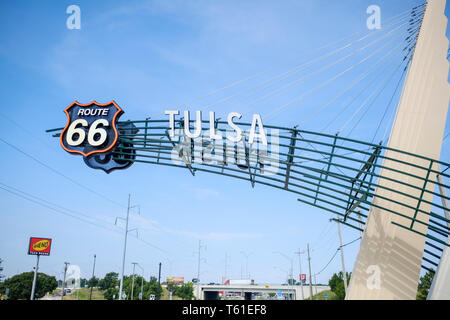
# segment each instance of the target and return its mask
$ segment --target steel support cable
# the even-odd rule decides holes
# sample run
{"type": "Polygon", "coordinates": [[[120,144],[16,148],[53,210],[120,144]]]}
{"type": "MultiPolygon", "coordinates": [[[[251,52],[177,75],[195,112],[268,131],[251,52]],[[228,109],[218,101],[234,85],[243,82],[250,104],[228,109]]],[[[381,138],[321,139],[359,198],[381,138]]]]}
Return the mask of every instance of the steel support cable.
{"type": "MultiPolygon", "coordinates": [[[[322,55],[317,58],[307,61],[287,71],[265,81],[254,86],[249,89],[246,89],[232,95],[226,97],[218,101],[200,108],[205,109],[215,106],[239,96],[240,96],[261,86],[265,86],[258,89],[258,91],[254,93],[250,93],[242,98],[245,99],[255,94],[259,91],[266,89],[273,86],[278,83],[304,70],[309,66],[326,58],[344,50],[352,46],[356,43],[361,41],[367,38],[367,35],[357,40],[349,43],[339,48],[334,50],[329,53],[322,55]],[[268,83],[272,83],[273,84],[265,85],[268,83]]],[[[371,36],[376,33],[370,33],[369,36],[371,36]]]]}
{"type": "MultiPolygon", "coordinates": [[[[386,107],[382,117],[378,125],[373,137],[371,141],[371,143],[373,143],[379,130],[390,107],[397,92],[404,77],[406,73],[407,67],[405,67],[400,77],[393,93],[386,107]]],[[[383,138],[381,141],[385,140],[384,139],[384,136],[383,138]]]]}
{"type": "MultiPolygon", "coordinates": [[[[338,133],[342,133],[354,118],[366,105],[370,100],[376,93],[376,89],[373,89],[369,96],[364,100],[361,104],[343,125],[339,131],[338,132],[338,133]]],[[[401,66],[401,65],[403,62],[399,65],[401,66]]],[[[395,73],[397,71],[396,69],[395,73]]],[[[345,140],[342,141],[345,142],[345,140]]],[[[347,137],[348,139],[348,136],[347,137]]]]}
{"type": "MultiPolygon", "coordinates": [[[[372,83],[377,80],[380,75],[384,74],[384,69],[383,72],[379,74],[379,76],[374,79],[371,83],[372,83]]],[[[317,151],[318,151],[310,142],[309,144],[310,146],[317,151]]],[[[340,171],[340,168],[337,167],[340,172],[343,173],[341,169],[340,171]]],[[[401,66],[403,62],[402,60],[402,63],[399,65],[401,66]]],[[[396,49],[394,47],[394,49],[392,51],[396,49]]],[[[388,64],[387,68],[389,66],[388,64]]]]}
{"type": "Polygon", "coordinates": [[[88,191],[97,195],[106,200],[119,206],[123,208],[127,207],[123,205],[88,187],[83,184],[82,184],[62,173],[41,161],[39,159],[24,151],[18,147],[7,141],[0,137],[0,141],[26,156],[41,165],[58,175],[62,177],[76,185],[88,191]]]}
{"type": "MultiPolygon", "coordinates": [[[[382,72],[375,78],[365,87],[360,91],[356,97],[347,104],[346,105],[341,112],[338,113],[326,126],[321,129],[320,133],[322,133],[335,121],[336,121],[339,116],[351,105],[356,101],[359,97],[364,92],[370,87],[371,87],[374,82],[384,73],[382,72]]],[[[310,146],[313,146],[311,143],[310,146]]]]}
{"type": "MultiPolygon", "coordinates": [[[[382,47],[379,48],[363,59],[349,67],[348,68],[331,79],[326,81],[318,86],[311,89],[307,93],[288,102],[278,107],[266,116],[270,119],[273,119],[280,115],[283,109],[296,102],[300,101],[313,92],[318,89],[323,87],[355,68],[359,65],[365,62],[395,41],[395,39],[382,47]]],[[[316,74],[321,72],[336,64],[335,62],[332,66],[328,66],[319,70],[316,74]]],[[[356,53],[355,52],[343,58],[344,59],[356,53]]]]}
{"type": "MultiPolygon", "coordinates": [[[[295,58],[283,63],[277,65],[273,67],[270,67],[261,72],[254,74],[250,76],[234,82],[218,89],[216,89],[204,95],[174,106],[176,108],[184,105],[188,105],[208,97],[227,89],[231,88],[249,80],[256,78],[273,70],[289,64],[290,63],[299,59],[295,58]]],[[[366,32],[366,30],[362,31],[359,31],[350,35],[351,36],[346,36],[330,44],[325,45],[317,49],[315,49],[309,52],[310,55],[325,48],[331,47],[343,41],[358,35],[362,33],[366,32]]],[[[399,22],[407,17],[401,17],[405,15],[408,16],[411,12],[411,8],[398,14],[386,20],[387,23],[394,21],[398,18],[398,21],[390,24],[389,26],[399,22]]],[[[383,30],[379,29],[374,32],[373,31],[366,33],[369,35],[375,34],[383,30]]],[[[307,54],[305,54],[304,56],[309,55],[307,54]]]]}
{"type": "Polygon", "coordinates": [[[391,114],[387,123],[383,136],[381,140],[383,144],[387,144],[386,137],[388,133],[389,129],[393,127],[393,125],[391,126],[389,125],[393,122],[395,113],[396,113],[396,109],[395,106],[392,110],[391,114]]]}
{"type": "Polygon", "coordinates": [[[365,78],[373,71],[377,69],[378,65],[383,62],[388,58],[393,55],[395,51],[399,46],[396,46],[384,56],[373,66],[351,84],[327,101],[318,107],[312,112],[300,121],[295,127],[301,126],[302,124],[310,119],[316,115],[329,105],[335,101],[340,97],[358,84],[365,78]]]}
{"type": "MultiPolygon", "coordinates": [[[[372,101],[368,106],[368,107],[366,110],[358,120],[354,126],[352,128],[347,136],[347,138],[350,137],[354,130],[359,124],[374,104],[381,94],[386,88],[388,84],[389,84],[396,74],[400,68],[403,64],[403,61],[394,71],[390,76],[381,89],[372,101]]],[[[398,86],[397,87],[395,91],[397,90],[398,86]]],[[[402,72],[402,76],[403,78],[403,74],[402,72]]]]}
{"type": "MultiPolygon", "coordinates": [[[[393,30],[382,37],[372,42],[367,45],[360,48],[347,55],[328,65],[312,73],[307,74],[301,78],[287,84],[278,89],[271,92],[254,101],[243,106],[244,110],[248,110],[248,107],[260,101],[268,98],[273,96],[286,89],[295,85],[309,77],[314,76],[335,66],[361,51],[362,51],[391,35],[394,30],[393,30]]],[[[357,66],[363,63],[378,53],[385,47],[379,48],[362,60],[355,64],[351,66],[341,74],[337,75],[339,77],[355,68],[357,66]]],[[[278,111],[283,109],[287,106],[302,98],[295,98],[289,102],[284,105],[280,106],[268,115],[276,114],[278,111]]],[[[245,114],[248,114],[252,111],[249,111],[245,114]]],[[[394,40],[390,42],[395,42],[394,40]]]]}
{"type": "MultiPolygon", "coordinates": [[[[123,232],[119,232],[118,230],[108,228],[104,225],[85,219],[70,213],[64,211],[73,211],[73,210],[68,209],[36,196],[34,196],[26,192],[20,191],[19,189],[9,186],[5,184],[1,183],[2,185],[7,187],[7,188],[0,186],[0,190],[1,189],[16,196],[49,209],[53,211],[73,218],[100,228],[123,235],[123,232]],[[58,207],[63,209],[58,209],[58,207]]],[[[163,252],[167,253],[167,251],[149,243],[141,238],[135,237],[140,241],[150,246],[163,252]]],[[[87,216],[83,214],[82,216],[87,216]]]]}

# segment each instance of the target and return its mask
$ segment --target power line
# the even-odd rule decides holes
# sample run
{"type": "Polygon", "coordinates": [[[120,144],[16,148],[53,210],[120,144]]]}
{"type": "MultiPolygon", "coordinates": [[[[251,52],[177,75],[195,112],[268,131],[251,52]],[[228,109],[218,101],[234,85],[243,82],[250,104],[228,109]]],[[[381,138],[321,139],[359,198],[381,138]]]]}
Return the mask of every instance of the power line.
{"type": "MultiPolygon", "coordinates": [[[[49,209],[53,211],[76,219],[83,222],[102,228],[108,231],[117,232],[115,233],[121,234],[118,230],[110,229],[103,225],[85,219],[69,213],[64,211],[68,211],[77,212],[73,210],[72,210],[51,202],[42,198],[38,197],[3,183],[0,183],[1,184],[0,188],[16,196],[49,209]],[[54,208],[58,207],[62,209],[54,208]],[[13,190],[6,189],[8,188],[13,190]]],[[[162,252],[167,253],[167,251],[152,244],[136,236],[135,238],[140,241],[162,252]]],[[[76,213],[83,216],[88,217],[87,215],[78,212],[76,213]]]]}
{"type": "MultiPolygon", "coordinates": [[[[338,247],[335,252],[334,254],[326,265],[322,268],[323,269],[314,275],[318,275],[326,269],[335,257],[339,251],[341,249],[338,247]]],[[[358,237],[358,238],[343,245],[341,246],[344,247],[353,243],[361,239],[361,237],[358,237]]]]}
{"type": "MultiPolygon", "coordinates": [[[[372,101],[368,106],[368,107],[352,128],[347,136],[347,137],[351,136],[351,135],[354,130],[359,124],[364,117],[368,112],[374,104],[381,94],[386,88],[390,82],[397,72],[400,67],[402,66],[403,62],[403,60],[400,64],[394,71],[387,80],[384,85],[372,101]]],[[[394,93],[394,95],[398,88],[398,85],[394,93]]],[[[362,108],[358,109],[361,110],[361,109],[362,108]]]]}
{"type": "Polygon", "coordinates": [[[0,142],[1,141],[12,148],[33,160],[34,161],[55,173],[60,176],[61,176],[71,182],[84,189],[101,197],[106,200],[119,206],[125,208],[125,206],[109,198],[90,188],[82,184],[62,173],[41,161],[35,157],[16,146],[11,143],[10,143],[2,138],[0,138],[0,142]]]}

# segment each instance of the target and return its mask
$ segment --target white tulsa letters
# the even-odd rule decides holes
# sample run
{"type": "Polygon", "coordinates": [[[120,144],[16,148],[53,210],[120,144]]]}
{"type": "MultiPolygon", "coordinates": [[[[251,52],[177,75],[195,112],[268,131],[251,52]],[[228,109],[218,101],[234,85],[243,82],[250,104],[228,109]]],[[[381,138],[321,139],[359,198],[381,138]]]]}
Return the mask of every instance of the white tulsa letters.
{"type": "MultiPolygon", "coordinates": [[[[249,143],[252,144],[257,140],[267,147],[267,137],[263,125],[261,117],[259,114],[253,114],[252,122],[249,134],[249,143]]],[[[199,138],[202,134],[202,115],[201,111],[196,111],[194,131],[192,133],[189,125],[191,120],[189,111],[184,111],[184,133],[187,137],[192,139],[199,138]]],[[[232,121],[236,118],[239,119],[243,116],[236,112],[230,112],[227,117],[227,124],[234,130],[227,130],[226,138],[233,143],[237,143],[241,141],[243,136],[243,131],[237,124],[232,121]]],[[[212,111],[209,112],[209,137],[213,140],[221,140],[223,139],[222,135],[215,130],[215,113],[212,111]]],[[[169,134],[171,138],[175,137],[175,116],[180,114],[179,110],[166,110],[164,114],[169,115],[169,127],[170,129],[169,134]]]]}

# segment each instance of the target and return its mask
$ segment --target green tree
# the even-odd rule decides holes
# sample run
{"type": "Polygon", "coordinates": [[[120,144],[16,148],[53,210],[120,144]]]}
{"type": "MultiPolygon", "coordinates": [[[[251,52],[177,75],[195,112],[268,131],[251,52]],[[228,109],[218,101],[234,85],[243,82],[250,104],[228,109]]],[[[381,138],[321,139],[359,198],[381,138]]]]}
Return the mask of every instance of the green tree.
{"type": "Polygon", "coordinates": [[[170,292],[172,292],[172,294],[175,294],[176,290],[178,286],[173,281],[169,281],[167,284],[167,290],[170,292]]]}
{"type": "Polygon", "coordinates": [[[88,284],[88,280],[84,278],[81,278],[80,281],[80,286],[81,288],[85,288],[88,284]]]}
{"type": "Polygon", "coordinates": [[[99,279],[94,276],[95,277],[90,278],[88,282],[88,286],[89,288],[94,287],[96,287],[98,285],[99,281],[99,279]]]}
{"type": "Polygon", "coordinates": [[[190,282],[183,284],[182,285],[177,287],[175,293],[175,295],[185,300],[192,300],[194,297],[194,288],[192,283],[190,282]]]}
{"type": "Polygon", "coordinates": [[[162,288],[161,285],[159,285],[157,280],[156,277],[151,276],[150,281],[145,283],[144,286],[144,291],[143,298],[144,300],[148,300],[149,299],[151,294],[155,295],[155,296],[158,301],[161,297],[162,292],[162,288]]]}
{"type": "Polygon", "coordinates": [[[119,278],[119,274],[115,272],[108,272],[103,279],[99,280],[98,286],[100,290],[104,290],[113,289],[120,284],[119,278]]]}
{"type": "Polygon", "coordinates": [[[435,274],[435,270],[427,271],[425,275],[421,277],[419,281],[417,294],[416,297],[417,300],[426,300],[430,288],[435,274]]]}
{"type": "Polygon", "coordinates": [[[104,296],[106,300],[111,300],[118,299],[119,293],[119,289],[117,288],[109,288],[104,292],[104,296]]]}
{"type": "MultiPolygon", "coordinates": [[[[26,272],[14,276],[6,280],[0,284],[0,295],[4,295],[6,291],[6,288],[9,288],[9,292],[8,299],[15,300],[26,300],[30,299],[31,293],[32,283],[34,275],[34,272],[26,272]]],[[[35,294],[35,298],[40,298],[44,296],[47,292],[50,292],[56,289],[58,285],[56,278],[43,273],[38,273],[37,276],[35,294]]]]}
{"type": "MultiPolygon", "coordinates": [[[[345,299],[345,290],[343,274],[342,272],[337,273],[339,274],[334,273],[332,277],[330,278],[329,283],[328,283],[332,292],[335,293],[338,300],[342,300],[345,299]]],[[[346,276],[347,280],[347,284],[348,284],[350,280],[351,274],[347,273],[346,276]]]]}

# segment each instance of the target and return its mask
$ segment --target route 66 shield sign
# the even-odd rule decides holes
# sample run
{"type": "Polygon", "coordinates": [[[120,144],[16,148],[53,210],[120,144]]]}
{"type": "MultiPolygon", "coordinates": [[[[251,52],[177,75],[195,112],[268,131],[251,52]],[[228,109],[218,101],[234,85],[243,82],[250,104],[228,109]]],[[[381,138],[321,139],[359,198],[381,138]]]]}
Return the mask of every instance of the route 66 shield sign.
{"type": "Polygon", "coordinates": [[[109,102],[105,104],[100,104],[94,101],[88,104],[81,104],[75,101],[64,110],[68,118],[68,121],[60,136],[60,142],[62,147],[69,153],[80,154],[86,157],[95,154],[101,154],[106,153],[114,148],[118,140],[119,134],[117,128],[117,122],[123,111],[114,101],[109,102]]]}

